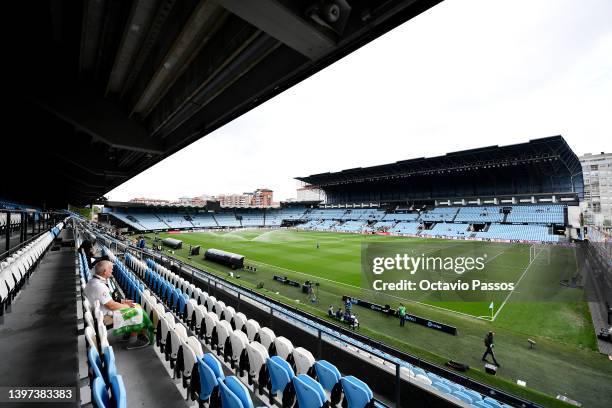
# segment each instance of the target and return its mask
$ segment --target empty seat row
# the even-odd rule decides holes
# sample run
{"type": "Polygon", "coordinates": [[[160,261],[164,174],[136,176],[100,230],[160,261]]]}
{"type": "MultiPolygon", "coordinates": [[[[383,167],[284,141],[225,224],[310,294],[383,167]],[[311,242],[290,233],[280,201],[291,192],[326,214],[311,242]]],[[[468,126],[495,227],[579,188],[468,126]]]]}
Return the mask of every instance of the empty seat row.
{"type": "Polygon", "coordinates": [[[9,305],[32,273],[36,265],[47,249],[63,228],[65,223],[61,222],[60,223],[28,244],[13,253],[0,263],[0,316],[4,313],[5,307],[9,305]]]}

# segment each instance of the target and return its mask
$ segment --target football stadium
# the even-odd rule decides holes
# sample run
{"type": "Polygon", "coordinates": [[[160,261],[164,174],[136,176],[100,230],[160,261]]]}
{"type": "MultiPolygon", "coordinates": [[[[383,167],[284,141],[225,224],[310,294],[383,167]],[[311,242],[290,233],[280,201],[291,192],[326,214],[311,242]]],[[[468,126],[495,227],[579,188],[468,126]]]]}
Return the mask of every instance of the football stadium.
{"type": "MultiPolygon", "coordinates": [[[[354,2],[350,1],[88,1],[44,1],[18,11],[33,23],[19,39],[18,79],[11,118],[28,137],[8,137],[4,147],[21,159],[13,168],[20,170],[36,162],[44,165],[7,175],[0,189],[0,406],[115,407],[305,408],[478,407],[609,407],[612,400],[612,229],[587,221],[595,170],[605,174],[607,167],[586,167],[564,136],[519,135],[520,143],[483,146],[429,157],[407,157],[399,161],[307,175],[283,174],[311,194],[311,198],[253,205],[210,199],[188,202],[153,200],[112,201],[104,195],[175,153],[438,4],[438,0],[354,2]],[[31,135],[54,135],[32,141],[31,135]]],[[[222,169],[209,177],[224,178],[222,169]]]]}

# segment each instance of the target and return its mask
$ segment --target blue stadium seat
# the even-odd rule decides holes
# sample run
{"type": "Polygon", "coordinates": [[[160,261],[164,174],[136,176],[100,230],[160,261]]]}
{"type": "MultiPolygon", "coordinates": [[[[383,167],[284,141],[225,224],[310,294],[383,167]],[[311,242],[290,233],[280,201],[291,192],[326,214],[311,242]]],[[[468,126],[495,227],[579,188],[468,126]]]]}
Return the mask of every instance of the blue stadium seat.
{"type": "Polygon", "coordinates": [[[250,397],[249,392],[245,385],[239,381],[237,377],[233,376],[225,377],[225,381],[221,383],[221,394],[222,406],[226,407],[223,401],[224,388],[226,388],[232,392],[239,400],[241,404],[240,408],[253,408],[253,404],[250,397]]]}
{"type": "Polygon", "coordinates": [[[218,387],[219,383],[218,379],[214,371],[210,367],[209,365],[204,362],[202,358],[196,356],[199,376],[198,375],[199,383],[198,385],[195,381],[190,384],[191,392],[197,392],[200,401],[207,401],[212,397],[215,390],[218,387]]]}
{"type": "Polygon", "coordinates": [[[278,392],[282,392],[282,402],[283,406],[291,406],[295,396],[292,389],[287,385],[291,384],[293,377],[295,376],[293,370],[287,361],[278,356],[274,356],[269,358],[266,362],[270,379],[269,387],[270,403],[274,404],[274,397],[278,392]]]}
{"type": "Polygon", "coordinates": [[[221,379],[225,378],[221,364],[217,358],[212,354],[210,353],[206,353],[203,358],[203,361],[212,369],[215,374],[216,377],[221,379]]]}
{"type": "Polygon", "coordinates": [[[307,375],[305,374],[301,374],[293,378],[293,382],[297,398],[299,408],[321,408],[325,403],[327,399],[322,385],[307,375]]]}
{"type": "Polygon", "coordinates": [[[315,370],[317,377],[323,388],[330,392],[333,391],[332,390],[341,379],[341,375],[338,369],[332,364],[325,360],[320,360],[315,362],[315,370]]]}
{"type": "Polygon", "coordinates": [[[127,408],[127,395],[122,377],[121,375],[110,376],[111,394],[114,408],[127,408]]]}
{"type": "Polygon", "coordinates": [[[490,407],[497,408],[502,408],[502,406],[499,402],[494,399],[489,397],[485,397],[483,401],[486,404],[490,407]]]}
{"type": "Polygon", "coordinates": [[[463,392],[453,392],[452,395],[456,397],[462,401],[467,403],[470,404],[474,401],[472,399],[470,396],[463,392]]]}
{"type": "Polygon", "coordinates": [[[331,394],[330,398],[332,407],[336,405],[340,402],[342,395],[342,387],[340,382],[341,374],[337,368],[326,360],[318,360],[314,364],[316,375],[318,380],[325,390],[327,390],[331,394]]]}
{"type": "Polygon", "coordinates": [[[273,356],[267,360],[267,364],[271,382],[271,389],[273,394],[284,391],[285,387],[289,384],[294,376],[294,373],[291,367],[287,361],[278,356],[273,356]]]}
{"type": "Polygon", "coordinates": [[[432,385],[434,388],[441,392],[450,394],[452,392],[450,387],[447,385],[441,382],[433,382],[432,385]]]}
{"type": "Polygon", "coordinates": [[[467,388],[464,388],[464,390],[462,392],[466,394],[471,397],[473,402],[479,401],[483,399],[482,395],[477,392],[467,388]]]}
{"type": "Polygon", "coordinates": [[[179,299],[180,298],[182,297],[182,293],[180,289],[178,288],[174,288],[171,294],[170,302],[170,308],[175,311],[178,311],[179,299]]]}
{"type": "Polygon", "coordinates": [[[236,394],[231,391],[224,382],[220,382],[219,385],[220,390],[221,406],[223,408],[243,408],[243,404],[236,394]]]}
{"type": "Polygon", "coordinates": [[[109,408],[111,407],[108,393],[106,389],[106,385],[101,377],[96,377],[93,382],[92,389],[92,398],[94,407],[99,408],[109,408]]]}
{"type": "Polygon", "coordinates": [[[116,366],[114,353],[113,348],[110,346],[104,348],[103,352],[105,369],[105,377],[107,381],[116,375],[116,366]]]}
{"type": "Polygon", "coordinates": [[[104,381],[104,378],[102,374],[102,363],[98,352],[95,347],[90,347],[88,353],[88,357],[89,365],[92,371],[94,379],[99,378],[104,381]]]}
{"type": "Polygon", "coordinates": [[[180,293],[178,296],[177,312],[181,317],[185,318],[186,316],[186,305],[189,300],[189,296],[184,293],[180,293]]]}
{"type": "Polygon", "coordinates": [[[373,398],[373,394],[370,388],[365,383],[353,376],[346,376],[341,379],[344,394],[348,404],[348,408],[364,408],[373,398]]]}

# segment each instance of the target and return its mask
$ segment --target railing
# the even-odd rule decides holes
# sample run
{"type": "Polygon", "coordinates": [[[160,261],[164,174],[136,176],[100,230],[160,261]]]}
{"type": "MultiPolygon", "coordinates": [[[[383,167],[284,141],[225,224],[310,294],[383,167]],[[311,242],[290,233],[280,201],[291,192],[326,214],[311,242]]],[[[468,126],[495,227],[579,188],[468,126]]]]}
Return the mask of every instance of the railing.
{"type": "Polygon", "coordinates": [[[34,216],[30,217],[34,213],[23,210],[14,210],[0,209],[0,213],[7,213],[7,223],[3,232],[5,240],[4,244],[4,248],[0,248],[0,260],[1,261],[10,256],[46,232],[48,232],[51,227],[57,223],[56,213],[38,213],[38,221],[34,216]],[[20,225],[16,227],[10,224],[10,220],[17,214],[19,215],[20,225]],[[18,238],[20,242],[11,248],[10,241],[18,238]],[[19,237],[13,237],[12,234],[15,230],[19,230],[19,237]],[[31,223],[27,218],[32,218],[31,223]],[[31,235],[29,239],[27,235],[31,235]]]}

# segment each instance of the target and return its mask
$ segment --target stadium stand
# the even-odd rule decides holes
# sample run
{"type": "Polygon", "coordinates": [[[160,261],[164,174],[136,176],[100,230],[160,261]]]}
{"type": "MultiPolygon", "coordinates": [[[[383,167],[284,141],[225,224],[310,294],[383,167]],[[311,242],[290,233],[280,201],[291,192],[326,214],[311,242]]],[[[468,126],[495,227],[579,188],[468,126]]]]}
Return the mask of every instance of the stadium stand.
{"type": "Polygon", "coordinates": [[[246,211],[237,212],[236,215],[241,221],[241,225],[244,227],[260,227],[264,226],[264,210],[260,211],[250,211],[246,212],[246,211]]]}
{"type": "Polygon", "coordinates": [[[282,226],[283,221],[287,221],[294,222],[301,219],[305,214],[307,210],[303,207],[286,207],[279,209],[267,209],[264,214],[265,218],[265,226],[282,226]]]}
{"type": "Polygon", "coordinates": [[[226,213],[216,213],[214,214],[214,218],[216,219],[218,226],[223,227],[240,227],[241,225],[240,220],[237,219],[234,213],[224,212],[226,213]]]}
{"type": "Polygon", "coordinates": [[[169,212],[156,212],[156,214],[160,220],[166,224],[171,228],[182,229],[189,228],[193,228],[193,224],[185,218],[186,214],[178,211],[173,213],[169,212]]]}
{"type": "Polygon", "coordinates": [[[425,230],[421,231],[421,236],[442,236],[451,237],[466,238],[469,234],[468,229],[470,224],[441,223],[437,223],[433,228],[429,230],[425,230]]]}
{"type": "Polygon", "coordinates": [[[340,225],[335,227],[336,232],[337,231],[344,232],[361,232],[363,231],[366,224],[362,221],[346,221],[346,222],[340,225]]]}
{"type": "Polygon", "coordinates": [[[454,219],[455,222],[502,222],[504,218],[504,214],[502,211],[503,207],[498,206],[490,207],[483,207],[478,206],[474,207],[467,207],[459,208],[456,216],[454,219]]]}
{"type": "Polygon", "coordinates": [[[420,219],[425,222],[450,222],[454,221],[456,215],[459,209],[451,207],[452,208],[442,207],[437,207],[421,214],[420,219]]]}
{"type": "Polygon", "coordinates": [[[481,238],[499,239],[517,241],[530,241],[553,242],[559,242],[561,237],[550,233],[549,227],[538,225],[520,225],[498,224],[492,224],[486,232],[476,232],[474,236],[481,238]]]}
{"type": "Polygon", "coordinates": [[[386,221],[415,221],[421,216],[417,213],[387,213],[386,215],[385,213],[383,220],[386,221]]]}
{"type": "Polygon", "coordinates": [[[373,232],[374,231],[387,231],[395,225],[398,224],[394,221],[378,221],[368,227],[368,230],[373,232]]]}
{"type": "Polygon", "coordinates": [[[375,208],[333,209],[317,208],[308,210],[303,207],[272,209],[255,209],[215,212],[200,212],[189,215],[186,210],[160,211],[149,206],[141,212],[137,207],[131,209],[129,214],[118,210],[108,213],[138,231],[203,228],[280,227],[286,222],[293,222],[296,228],[301,230],[330,231],[354,233],[384,233],[428,237],[444,237],[466,239],[488,239],[518,241],[561,242],[565,238],[552,232],[547,226],[553,225],[564,226],[566,205],[537,205],[529,204],[524,205],[452,206],[436,206],[420,213],[397,212],[375,208]],[[473,229],[472,224],[481,226],[473,229]]]}
{"type": "Polygon", "coordinates": [[[306,217],[307,219],[330,220],[342,220],[347,210],[330,209],[328,210],[321,209],[317,209],[311,211],[306,217]]]}
{"type": "Polygon", "coordinates": [[[336,226],[338,225],[338,221],[332,220],[324,220],[319,223],[314,225],[311,229],[318,231],[330,231],[335,230],[336,226]]]}
{"type": "Polygon", "coordinates": [[[519,206],[513,206],[507,218],[507,222],[512,223],[526,223],[549,224],[565,224],[564,217],[564,210],[567,206],[559,205],[523,205],[519,206]]]}
{"type": "Polygon", "coordinates": [[[195,213],[191,213],[188,217],[190,217],[192,225],[196,228],[206,228],[217,227],[218,225],[214,217],[211,213],[205,212],[199,212],[195,213]]]}
{"type": "Polygon", "coordinates": [[[398,222],[395,226],[388,230],[390,233],[410,235],[415,235],[419,233],[422,226],[419,222],[398,222]]]}

